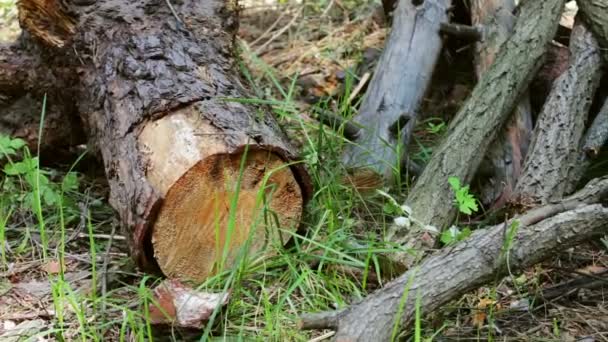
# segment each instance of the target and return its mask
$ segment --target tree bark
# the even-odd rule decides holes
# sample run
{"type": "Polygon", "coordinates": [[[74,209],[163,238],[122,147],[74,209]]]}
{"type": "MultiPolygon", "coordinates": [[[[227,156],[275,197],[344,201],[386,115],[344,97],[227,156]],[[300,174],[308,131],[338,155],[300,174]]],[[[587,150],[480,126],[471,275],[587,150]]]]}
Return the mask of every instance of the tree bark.
{"type": "MultiPolygon", "coordinates": [[[[501,207],[509,198],[520,174],[525,156],[529,145],[531,132],[533,128],[532,119],[532,111],[529,98],[529,93],[527,89],[522,95],[507,123],[498,136],[491,145],[483,161],[477,175],[481,182],[479,197],[484,205],[496,207],[501,207]]],[[[472,0],[471,5],[472,24],[477,25],[483,25],[486,29],[485,39],[477,44],[476,65],[477,78],[480,78],[489,68],[494,61],[500,47],[508,38],[512,32],[516,19],[513,13],[516,6],[514,0],[472,0]]]]}
{"type": "MultiPolygon", "coordinates": [[[[497,55],[494,63],[478,82],[471,95],[451,123],[444,139],[435,149],[429,162],[409,193],[406,203],[412,210],[412,215],[423,225],[430,224],[441,229],[447,227],[454,219],[456,211],[453,201],[454,196],[448,181],[450,175],[459,178],[462,183],[469,183],[477,170],[489,146],[489,142],[495,138],[535,73],[542,64],[544,54],[548,44],[555,34],[559,18],[564,4],[563,0],[527,1],[523,5],[512,36],[503,44],[497,55]]],[[[408,266],[423,254],[421,234],[419,230],[404,231],[395,226],[390,239],[417,253],[414,257],[409,253],[396,253],[388,256],[398,263],[408,266]]]]}
{"type": "Polygon", "coordinates": [[[608,141],[608,100],[605,100],[604,103],[587,132],[584,139],[583,150],[589,158],[597,158],[601,149],[608,141]]]}
{"type": "Polygon", "coordinates": [[[357,180],[358,174],[369,178],[371,169],[378,184],[394,182],[400,174],[401,160],[413,129],[421,102],[430,83],[432,74],[442,47],[440,32],[441,24],[448,21],[447,12],[452,0],[426,0],[417,5],[415,1],[400,1],[393,15],[392,30],[367,91],[359,112],[353,119],[362,127],[356,140],[345,148],[343,160],[347,167],[354,170],[353,183],[358,184],[363,182],[357,180]]]}
{"type": "Polygon", "coordinates": [[[572,31],[570,42],[571,61],[568,70],[557,79],[545,104],[538,118],[533,137],[522,175],[516,187],[516,192],[520,202],[528,204],[533,203],[545,204],[562,198],[579,180],[574,174],[582,149],[581,145],[589,110],[596,90],[599,85],[602,65],[599,45],[593,35],[578,19],[572,31]]]}
{"type": "MultiPolygon", "coordinates": [[[[603,0],[578,0],[577,3],[585,21],[590,29],[595,35],[600,44],[604,49],[608,48],[608,4],[603,0]]],[[[604,51],[604,57],[608,56],[604,51]]]]}
{"type": "Polygon", "coordinates": [[[101,152],[110,188],[110,203],[117,211],[131,238],[132,255],[141,267],[151,270],[157,267],[167,276],[200,281],[234,262],[244,247],[253,253],[272,243],[282,243],[289,237],[279,233],[279,227],[288,230],[297,229],[305,202],[310,197],[310,182],[306,170],[298,163],[296,154],[271,116],[255,106],[230,99],[248,98],[247,93],[235,71],[232,45],[236,22],[236,8],[224,0],[184,1],[171,5],[153,0],[129,2],[115,0],[81,1],[70,3],[56,2],[53,13],[43,12],[52,1],[39,2],[22,0],[20,4],[20,23],[39,41],[52,47],[62,58],[47,60],[49,68],[67,67],[75,78],[77,108],[92,146],[101,152]],[[44,25],[49,19],[63,23],[65,27],[44,25]]]}
{"type": "Polygon", "coordinates": [[[423,313],[429,313],[473,289],[542,261],[557,252],[571,247],[591,238],[605,234],[608,217],[608,208],[599,204],[608,198],[608,178],[593,180],[581,191],[560,203],[538,208],[504,223],[474,232],[468,239],[451,248],[446,248],[428,258],[420,265],[412,269],[362,301],[339,311],[306,315],[302,316],[301,327],[318,329],[327,328],[336,330],[335,340],[354,341],[387,341],[391,339],[395,324],[399,327],[398,331],[408,328],[414,320],[417,300],[423,313]],[[508,232],[515,232],[513,240],[507,241],[508,232]],[[509,243],[512,248],[504,249],[509,243]]]}

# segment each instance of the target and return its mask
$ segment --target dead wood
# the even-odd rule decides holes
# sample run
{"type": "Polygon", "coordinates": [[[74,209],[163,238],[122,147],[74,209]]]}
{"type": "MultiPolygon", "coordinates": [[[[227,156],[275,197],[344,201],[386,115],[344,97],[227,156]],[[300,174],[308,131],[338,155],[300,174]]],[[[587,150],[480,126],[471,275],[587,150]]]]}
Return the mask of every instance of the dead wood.
{"type": "MultiPolygon", "coordinates": [[[[310,194],[307,171],[297,161],[297,155],[270,114],[262,108],[228,99],[248,98],[248,93],[239,79],[233,56],[233,40],[236,23],[236,9],[226,0],[184,1],[168,6],[166,2],[150,1],[129,2],[106,0],[78,2],[24,0],[19,3],[21,25],[37,42],[30,42],[23,60],[42,61],[53,75],[59,75],[57,84],[49,84],[49,88],[65,97],[76,107],[88,137],[88,141],[102,156],[110,188],[110,204],[116,209],[123,225],[129,232],[132,255],[142,268],[152,270],[159,267],[166,276],[200,280],[224,267],[229,267],[245,246],[255,253],[270,243],[287,241],[277,228],[296,230],[304,205],[310,194]],[[73,87],[61,88],[68,80],[73,87]]],[[[21,89],[37,84],[36,78],[47,77],[46,73],[31,74],[16,71],[21,89]]]]}
{"type": "Polygon", "coordinates": [[[592,123],[585,136],[583,147],[583,150],[589,158],[597,158],[601,149],[608,141],[608,100],[606,100],[592,123]]]}
{"type": "MultiPolygon", "coordinates": [[[[604,49],[608,47],[608,6],[604,0],[578,0],[577,3],[582,14],[582,16],[589,28],[595,35],[600,44],[604,49]]],[[[603,56],[607,56],[605,52],[603,56]]]]}
{"type": "MultiPolygon", "coordinates": [[[[522,94],[510,118],[497,137],[491,144],[478,173],[480,184],[479,197],[483,204],[487,206],[500,207],[507,201],[512,193],[523,166],[523,162],[528,148],[533,127],[532,120],[532,111],[529,98],[529,93],[526,89],[522,94]]],[[[486,32],[485,39],[476,45],[476,71],[479,79],[486,72],[494,61],[500,47],[508,38],[512,32],[516,19],[513,13],[516,7],[514,0],[472,0],[471,5],[471,14],[473,24],[486,26],[486,32]]]]}
{"type": "MultiPolygon", "coordinates": [[[[564,4],[563,0],[541,1],[529,1],[524,3],[512,35],[502,46],[490,68],[482,76],[469,98],[451,123],[444,139],[436,148],[428,164],[410,192],[405,204],[412,208],[412,215],[424,225],[430,224],[441,229],[447,227],[455,217],[456,209],[453,203],[453,192],[448,182],[450,175],[459,178],[462,183],[469,183],[477,170],[490,144],[502,127],[535,73],[542,64],[545,51],[550,40],[554,37],[560,15],[564,4]]],[[[415,251],[421,249],[420,231],[415,230],[407,232],[395,227],[391,240],[415,251]]],[[[409,253],[397,253],[388,256],[398,263],[408,265],[414,260],[409,253]]]]}
{"type": "Polygon", "coordinates": [[[484,31],[482,26],[473,26],[451,23],[442,23],[440,27],[440,32],[444,34],[448,35],[465,40],[470,41],[477,41],[481,40],[484,35],[484,31]]]}
{"type": "Polygon", "coordinates": [[[601,75],[601,61],[600,48],[592,33],[586,29],[585,25],[578,20],[574,27],[570,43],[571,60],[568,69],[556,81],[537,121],[531,145],[525,163],[523,171],[516,188],[517,196],[526,203],[533,202],[543,204],[558,200],[564,196],[579,180],[573,173],[580,157],[586,119],[596,90],[599,84],[601,75]]]}
{"type": "Polygon", "coordinates": [[[347,167],[355,170],[355,179],[359,169],[367,177],[366,169],[373,171],[379,179],[376,183],[380,184],[384,181],[390,183],[399,177],[402,157],[416,120],[420,104],[429,85],[442,45],[440,26],[448,20],[447,12],[452,0],[428,0],[419,2],[413,1],[400,1],[393,15],[392,29],[373,77],[369,85],[358,114],[354,117],[354,121],[363,126],[356,141],[345,148],[343,160],[347,167]],[[408,123],[396,130],[390,128],[404,121],[408,123]]]}
{"type": "Polygon", "coordinates": [[[605,224],[608,219],[608,208],[602,205],[608,198],[608,177],[591,181],[584,189],[560,203],[539,208],[501,224],[477,231],[466,240],[451,248],[444,248],[384,287],[361,301],[339,311],[306,315],[302,316],[301,327],[318,329],[327,328],[336,330],[336,340],[359,341],[387,341],[391,339],[396,323],[400,329],[407,329],[413,321],[418,299],[423,313],[429,313],[473,289],[542,261],[555,253],[576,245],[593,237],[605,234],[605,224]],[[512,241],[505,241],[509,231],[515,234],[512,241]],[[511,244],[511,249],[505,250],[506,244],[511,244]]]}

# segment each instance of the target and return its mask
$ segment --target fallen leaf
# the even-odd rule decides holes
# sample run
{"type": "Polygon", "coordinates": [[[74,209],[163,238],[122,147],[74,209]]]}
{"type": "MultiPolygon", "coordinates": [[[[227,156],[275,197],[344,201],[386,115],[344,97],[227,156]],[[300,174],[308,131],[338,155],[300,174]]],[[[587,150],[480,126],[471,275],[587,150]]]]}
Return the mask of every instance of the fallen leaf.
{"type": "Polygon", "coordinates": [[[475,315],[473,316],[472,323],[480,330],[483,326],[487,317],[486,310],[489,306],[491,306],[495,305],[496,301],[492,299],[488,298],[481,298],[478,304],[475,315]]]}
{"type": "Polygon", "coordinates": [[[62,273],[61,272],[61,265],[59,261],[55,260],[51,260],[45,264],[43,268],[46,273],[50,275],[54,275],[62,273]]]}
{"type": "Polygon", "coordinates": [[[151,320],[153,324],[171,324],[187,328],[202,328],[216,308],[224,305],[228,303],[229,293],[209,293],[196,290],[183,284],[178,280],[165,280],[154,289],[155,303],[150,306],[150,310],[151,320]]]}
{"type": "Polygon", "coordinates": [[[583,268],[576,270],[581,273],[590,275],[599,274],[606,271],[608,268],[602,266],[594,265],[590,265],[583,268]]]}

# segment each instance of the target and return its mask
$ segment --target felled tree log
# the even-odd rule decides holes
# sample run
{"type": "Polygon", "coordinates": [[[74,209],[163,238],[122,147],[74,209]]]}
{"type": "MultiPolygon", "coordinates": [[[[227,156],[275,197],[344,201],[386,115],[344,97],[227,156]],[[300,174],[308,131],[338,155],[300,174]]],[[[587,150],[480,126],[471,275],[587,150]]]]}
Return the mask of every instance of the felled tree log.
{"type": "MultiPolygon", "coordinates": [[[[551,0],[549,1],[528,1],[522,4],[520,15],[511,37],[503,44],[490,68],[482,76],[469,98],[451,123],[444,139],[435,149],[429,162],[409,193],[406,203],[412,210],[412,215],[424,225],[431,225],[443,229],[453,222],[456,212],[453,201],[454,195],[447,179],[452,176],[460,179],[461,183],[469,183],[477,170],[491,142],[503,126],[534,74],[542,64],[545,50],[555,34],[559,18],[564,4],[564,0],[551,0]]],[[[406,231],[394,226],[392,240],[416,251],[423,251],[420,231],[414,230],[406,231]]],[[[417,259],[409,253],[394,253],[389,256],[399,264],[409,265],[417,259]]]]}
{"type": "Polygon", "coordinates": [[[339,311],[302,315],[300,326],[305,329],[336,329],[336,341],[392,341],[393,332],[408,328],[414,320],[417,300],[422,314],[429,313],[470,291],[512,272],[516,272],[591,238],[605,234],[608,217],[608,208],[600,203],[608,200],[608,178],[592,180],[584,189],[560,203],[541,207],[501,224],[474,232],[469,238],[452,248],[445,248],[435,255],[428,257],[423,263],[407,272],[360,302],[339,311]],[[515,233],[512,240],[506,241],[509,232],[515,233]],[[511,244],[511,249],[505,250],[504,246],[511,244]]]}
{"type": "Polygon", "coordinates": [[[133,257],[145,269],[159,268],[168,277],[200,280],[233,263],[244,247],[253,253],[272,243],[282,243],[288,239],[277,228],[293,230],[297,228],[305,202],[310,194],[308,176],[273,118],[261,108],[231,100],[249,97],[234,69],[232,48],[236,8],[229,2],[221,0],[168,2],[150,0],[134,2],[106,0],[73,2],[22,0],[20,4],[20,22],[37,41],[50,47],[63,57],[48,60],[50,69],[69,68],[76,79],[75,100],[91,145],[100,151],[110,187],[110,204],[115,208],[130,236],[133,257]],[[59,6],[51,11],[47,6],[59,6]]]}
{"type": "Polygon", "coordinates": [[[571,189],[579,180],[572,174],[582,151],[582,140],[589,110],[596,90],[600,83],[602,62],[599,45],[593,35],[578,19],[572,31],[570,42],[571,59],[569,67],[556,81],[537,121],[530,149],[526,159],[522,175],[516,187],[518,201],[538,203],[543,204],[558,200],[567,194],[567,189],[571,189]]]}
{"type": "MultiPolygon", "coordinates": [[[[479,197],[483,204],[501,207],[509,198],[512,193],[521,171],[530,140],[530,135],[533,128],[532,119],[532,110],[530,105],[529,94],[527,89],[521,96],[514,110],[502,131],[492,143],[481,165],[478,175],[481,182],[479,197]]],[[[515,21],[514,11],[516,6],[514,0],[472,0],[471,5],[471,16],[473,25],[484,25],[486,33],[485,39],[476,46],[476,72],[479,79],[486,72],[494,61],[500,47],[508,38],[512,32],[515,21]]]]}
{"type": "Polygon", "coordinates": [[[393,15],[392,30],[358,113],[353,119],[362,127],[356,140],[345,148],[343,159],[345,165],[353,171],[353,184],[369,183],[356,179],[360,177],[373,177],[378,179],[374,183],[393,182],[400,173],[401,161],[415,122],[421,102],[429,85],[442,45],[440,26],[448,20],[447,12],[452,0],[428,0],[419,2],[413,1],[400,1],[393,15]]]}

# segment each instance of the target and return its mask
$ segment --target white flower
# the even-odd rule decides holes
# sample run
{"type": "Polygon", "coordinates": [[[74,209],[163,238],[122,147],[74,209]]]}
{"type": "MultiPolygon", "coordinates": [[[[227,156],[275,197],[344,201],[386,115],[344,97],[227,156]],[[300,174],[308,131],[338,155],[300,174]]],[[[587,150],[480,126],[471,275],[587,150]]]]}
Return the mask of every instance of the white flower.
{"type": "Polygon", "coordinates": [[[453,225],[448,229],[448,231],[450,235],[453,239],[457,238],[460,232],[460,230],[457,226],[453,225]]]}
{"type": "Polygon", "coordinates": [[[408,215],[406,216],[411,216],[412,211],[411,207],[408,207],[410,206],[404,204],[400,206],[401,210],[406,214],[408,215]]]}
{"type": "Polygon", "coordinates": [[[411,222],[409,218],[401,216],[397,217],[394,220],[395,225],[396,225],[403,228],[408,228],[408,230],[411,226],[411,222]]]}
{"type": "Polygon", "coordinates": [[[432,233],[439,233],[439,231],[435,226],[429,225],[425,225],[423,229],[424,230],[428,231],[432,233]]]}

